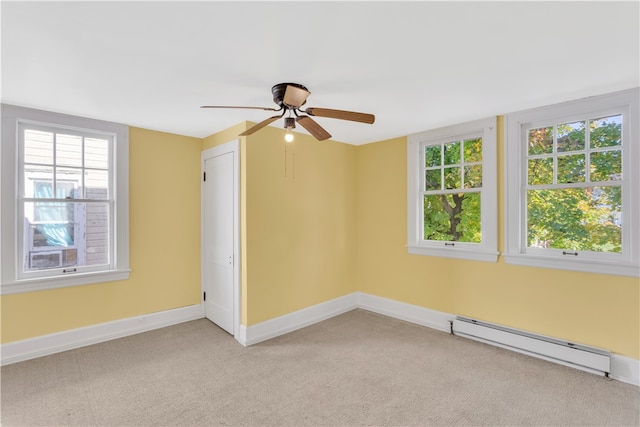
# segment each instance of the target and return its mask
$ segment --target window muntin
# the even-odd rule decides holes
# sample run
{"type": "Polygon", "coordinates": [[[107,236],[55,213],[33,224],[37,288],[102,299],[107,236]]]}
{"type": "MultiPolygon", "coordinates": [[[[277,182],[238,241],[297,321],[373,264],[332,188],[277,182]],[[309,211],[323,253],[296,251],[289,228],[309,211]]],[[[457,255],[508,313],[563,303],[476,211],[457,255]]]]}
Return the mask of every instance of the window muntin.
{"type": "Polygon", "coordinates": [[[496,118],[490,118],[420,133],[409,136],[408,146],[408,249],[411,254],[418,254],[493,261],[497,258],[495,147],[495,134],[496,118]]]}
{"type": "Polygon", "coordinates": [[[506,115],[505,161],[506,173],[506,223],[505,227],[506,243],[505,259],[511,263],[592,272],[638,276],[640,271],[638,257],[640,246],[638,221],[640,202],[637,190],[639,160],[638,89],[606,95],[506,115]]]}

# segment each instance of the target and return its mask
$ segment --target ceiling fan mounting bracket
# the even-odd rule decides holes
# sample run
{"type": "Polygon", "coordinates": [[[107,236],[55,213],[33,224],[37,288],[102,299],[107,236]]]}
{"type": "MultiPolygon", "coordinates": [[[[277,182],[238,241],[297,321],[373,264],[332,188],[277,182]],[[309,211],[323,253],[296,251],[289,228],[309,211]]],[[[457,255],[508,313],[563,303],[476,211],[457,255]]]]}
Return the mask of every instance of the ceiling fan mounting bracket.
{"type": "MultiPolygon", "coordinates": [[[[272,87],[273,100],[276,104],[282,108],[289,109],[295,109],[298,107],[288,105],[284,102],[284,98],[287,86],[292,86],[309,92],[307,88],[304,85],[296,83],[279,83],[272,87]]],[[[302,105],[304,105],[305,101],[302,105]]]]}

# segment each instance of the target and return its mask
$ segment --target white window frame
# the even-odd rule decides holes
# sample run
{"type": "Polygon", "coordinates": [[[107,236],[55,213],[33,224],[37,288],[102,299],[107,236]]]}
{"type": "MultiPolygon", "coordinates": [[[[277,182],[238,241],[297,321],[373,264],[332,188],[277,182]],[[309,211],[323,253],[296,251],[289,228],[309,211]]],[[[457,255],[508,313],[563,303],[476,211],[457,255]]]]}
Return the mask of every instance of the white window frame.
{"type": "Polygon", "coordinates": [[[127,125],[2,104],[2,142],[1,155],[2,175],[0,221],[2,240],[0,251],[2,258],[2,266],[0,294],[10,294],[128,279],[130,271],[129,266],[129,185],[128,181],[129,167],[129,131],[127,125]],[[20,240],[24,230],[22,212],[19,174],[22,169],[19,156],[19,129],[24,123],[85,132],[108,135],[113,138],[112,189],[114,194],[112,203],[114,215],[110,220],[113,228],[112,255],[109,264],[98,270],[90,268],[62,273],[63,268],[53,269],[31,275],[22,273],[23,244],[20,240]]]}
{"type": "Polygon", "coordinates": [[[507,263],[521,265],[548,268],[636,277],[640,276],[640,197],[638,190],[640,161],[640,121],[639,100],[640,88],[628,90],[509,114],[505,116],[505,165],[505,222],[504,227],[506,239],[504,256],[507,263]],[[622,133],[623,164],[622,193],[623,206],[622,211],[622,254],[586,252],[578,252],[579,256],[564,256],[562,250],[527,248],[526,223],[526,209],[527,141],[523,131],[533,123],[567,123],[578,120],[614,115],[623,114],[622,133]]]}
{"type": "Polygon", "coordinates": [[[497,238],[497,149],[496,132],[497,121],[496,116],[464,123],[408,135],[407,150],[407,249],[410,254],[465,259],[492,262],[496,262],[498,257],[497,238]],[[424,192],[424,146],[471,138],[482,137],[482,187],[480,191],[481,197],[481,230],[482,238],[480,243],[435,241],[424,239],[424,219],[423,214],[424,192]]]}

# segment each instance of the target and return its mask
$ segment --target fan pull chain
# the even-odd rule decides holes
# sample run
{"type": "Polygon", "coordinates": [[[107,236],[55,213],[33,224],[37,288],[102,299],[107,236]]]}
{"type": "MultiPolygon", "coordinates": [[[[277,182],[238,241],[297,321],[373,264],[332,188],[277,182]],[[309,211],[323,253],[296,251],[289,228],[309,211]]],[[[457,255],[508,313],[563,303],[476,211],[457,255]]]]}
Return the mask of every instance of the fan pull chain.
{"type": "MultiPolygon", "coordinates": [[[[288,160],[287,149],[287,145],[291,145],[294,147],[292,143],[285,143],[284,150],[284,177],[287,178],[287,171],[288,173],[287,166],[288,160]]],[[[292,161],[291,174],[291,178],[295,180],[295,148],[292,149],[292,161]]]]}

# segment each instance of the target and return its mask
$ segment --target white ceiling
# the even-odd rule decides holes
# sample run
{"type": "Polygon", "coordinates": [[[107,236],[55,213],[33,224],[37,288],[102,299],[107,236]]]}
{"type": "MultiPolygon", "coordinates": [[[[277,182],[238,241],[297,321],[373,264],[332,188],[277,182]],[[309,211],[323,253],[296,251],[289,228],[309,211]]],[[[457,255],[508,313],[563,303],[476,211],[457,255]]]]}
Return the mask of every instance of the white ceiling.
{"type": "Polygon", "coordinates": [[[639,2],[479,2],[332,2],[216,2],[2,2],[2,102],[123,123],[135,126],[202,138],[248,119],[257,123],[274,113],[257,110],[201,110],[201,104],[272,106],[271,85],[282,82],[302,83],[311,91],[307,106],[367,112],[377,116],[373,125],[322,118],[316,119],[336,140],[358,145],[475,119],[640,86],[639,2]]]}

